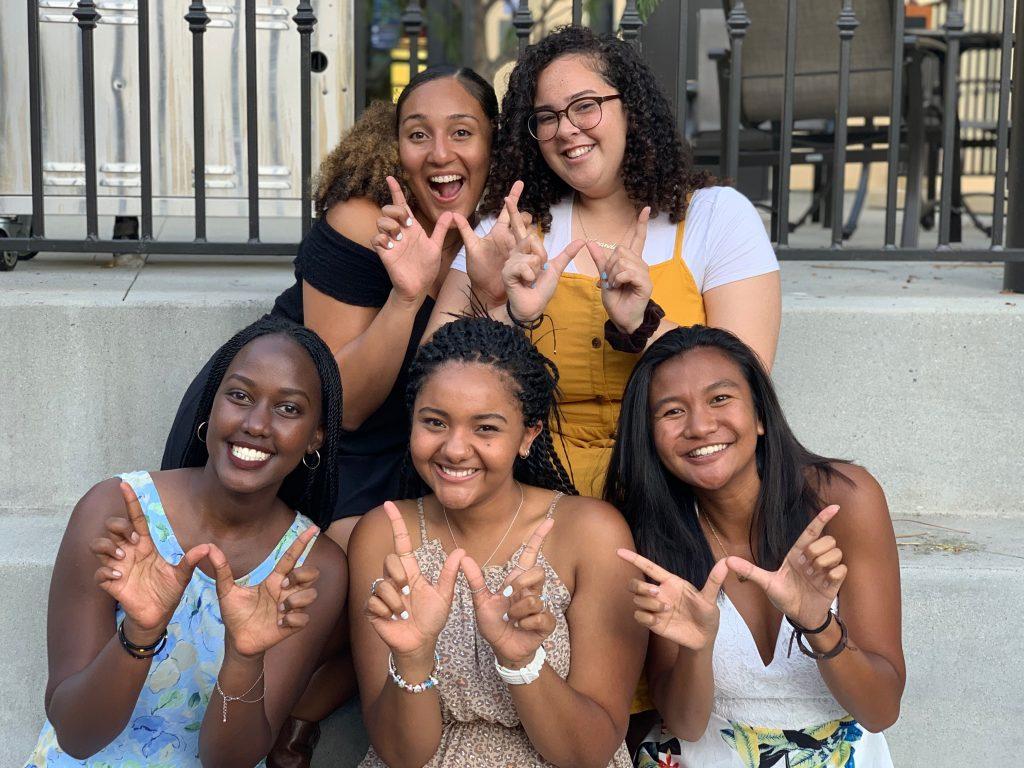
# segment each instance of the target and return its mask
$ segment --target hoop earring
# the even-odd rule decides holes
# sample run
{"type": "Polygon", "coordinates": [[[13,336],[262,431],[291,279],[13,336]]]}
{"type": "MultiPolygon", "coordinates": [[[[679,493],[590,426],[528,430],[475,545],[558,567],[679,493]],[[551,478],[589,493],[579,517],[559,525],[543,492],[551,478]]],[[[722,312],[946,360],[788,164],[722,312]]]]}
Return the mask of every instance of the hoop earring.
{"type": "Polygon", "coordinates": [[[196,436],[199,441],[205,444],[206,442],[206,438],[202,432],[203,428],[208,426],[208,422],[204,421],[197,427],[196,432],[196,436]]]}
{"type": "Polygon", "coordinates": [[[306,454],[303,457],[302,462],[309,470],[313,471],[317,469],[320,465],[321,461],[321,456],[318,450],[314,450],[312,453],[306,454]],[[316,464],[312,465],[308,462],[308,458],[313,455],[317,456],[316,457],[316,464]]]}

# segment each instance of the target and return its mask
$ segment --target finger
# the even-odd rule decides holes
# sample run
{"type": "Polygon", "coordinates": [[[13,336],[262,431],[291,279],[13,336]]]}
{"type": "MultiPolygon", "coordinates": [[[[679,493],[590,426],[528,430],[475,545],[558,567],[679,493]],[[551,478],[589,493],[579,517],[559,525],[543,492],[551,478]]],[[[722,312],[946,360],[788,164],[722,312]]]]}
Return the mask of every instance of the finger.
{"type": "Polygon", "coordinates": [[[119,580],[123,575],[120,570],[106,566],[98,568],[95,574],[95,581],[101,586],[107,582],[119,580]]]}
{"type": "Polygon", "coordinates": [[[128,517],[132,524],[133,529],[139,535],[140,539],[150,537],[149,528],[138,497],[131,485],[125,482],[120,482],[120,488],[124,502],[128,512],[128,517]]]}
{"type": "Polygon", "coordinates": [[[727,561],[724,557],[718,561],[713,567],[709,574],[703,589],[699,592],[708,602],[712,603],[716,602],[720,591],[729,572],[727,561]]]}
{"type": "Polygon", "coordinates": [[[394,241],[390,236],[383,234],[377,234],[371,238],[370,242],[373,247],[379,251],[382,250],[392,250],[394,247],[394,241]]]}
{"type": "MultiPolygon", "coordinates": [[[[521,180],[517,180],[513,184],[505,200],[512,200],[517,210],[520,198],[525,185],[521,180]]],[[[508,226],[510,222],[510,214],[508,205],[503,205],[502,209],[499,215],[497,222],[508,226]]]]}
{"type": "Polygon", "coordinates": [[[660,589],[659,585],[650,583],[636,578],[630,580],[628,590],[637,595],[643,595],[654,596],[660,594],[660,589]]]}
{"type": "Polygon", "coordinates": [[[848,567],[844,564],[842,564],[828,572],[828,579],[831,587],[837,588],[842,585],[848,572],[848,567]]]}
{"type": "Polygon", "coordinates": [[[819,512],[806,528],[797,540],[793,548],[800,551],[804,550],[807,546],[820,537],[827,523],[837,514],[840,509],[838,505],[830,505],[819,512]]]}
{"type": "Polygon", "coordinates": [[[804,548],[799,559],[801,564],[814,559],[832,549],[836,548],[836,541],[832,536],[826,535],[812,542],[804,548]]]}
{"type": "Polygon", "coordinates": [[[200,544],[187,551],[176,566],[180,581],[184,584],[190,580],[195,569],[200,562],[208,556],[211,544],[200,544]]]}
{"type": "Polygon", "coordinates": [[[666,610],[670,607],[659,600],[652,597],[637,596],[633,598],[633,603],[636,608],[643,611],[651,613],[659,613],[666,610]]]}
{"type": "Polygon", "coordinates": [[[372,617],[389,620],[393,617],[398,618],[392,611],[379,597],[372,595],[367,601],[365,608],[367,614],[372,617]]]}
{"type": "Polygon", "coordinates": [[[530,233],[524,225],[518,209],[518,199],[511,196],[505,197],[505,207],[508,215],[510,228],[514,235],[519,239],[525,238],[530,233]]]}
{"type": "Polygon", "coordinates": [[[648,230],[648,224],[650,217],[651,210],[650,206],[645,206],[640,213],[633,231],[633,235],[630,241],[630,249],[638,258],[642,258],[643,250],[648,230]]]}
{"type": "Polygon", "coordinates": [[[400,184],[394,177],[390,175],[386,177],[386,182],[389,188],[391,194],[392,202],[395,206],[400,206],[408,211],[408,205],[400,184]]]}
{"type": "Polygon", "coordinates": [[[294,569],[281,583],[282,589],[297,589],[307,587],[313,584],[320,577],[320,571],[316,566],[308,565],[304,565],[294,569]]]}
{"type": "Polygon", "coordinates": [[[520,214],[524,226],[528,229],[530,228],[533,222],[533,217],[531,213],[525,211],[521,211],[520,214]]]}
{"type": "Polygon", "coordinates": [[[306,626],[310,620],[308,613],[295,611],[281,615],[278,620],[278,626],[288,629],[300,629],[306,626]]]}
{"type": "Polygon", "coordinates": [[[467,249],[474,247],[480,239],[464,215],[456,211],[453,215],[453,221],[459,232],[463,242],[467,249]]]}
{"type": "Polygon", "coordinates": [[[207,558],[214,567],[217,594],[219,599],[228,595],[234,587],[234,580],[232,571],[226,557],[217,545],[210,543],[207,558]]]}
{"type": "Polygon", "coordinates": [[[539,595],[531,595],[512,603],[509,607],[506,615],[509,621],[516,622],[530,616],[547,610],[546,604],[539,595]]]}
{"type": "Polygon", "coordinates": [[[518,570],[514,568],[509,574],[505,582],[511,589],[510,595],[526,591],[535,591],[539,592],[543,585],[545,580],[545,573],[543,569],[535,566],[522,573],[518,570]]]}
{"type": "Polygon", "coordinates": [[[518,621],[518,625],[519,629],[535,632],[545,636],[551,634],[555,627],[555,618],[548,610],[543,612],[534,614],[518,621]]]}
{"type": "Polygon", "coordinates": [[[584,247],[586,241],[580,240],[574,240],[567,245],[559,254],[547,262],[549,270],[553,270],[555,275],[560,276],[582,248],[584,247]]]}
{"type": "Polygon", "coordinates": [[[465,551],[460,548],[456,548],[446,559],[438,578],[436,588],[439,594],[450,604],[453,598],[457,578],[461,563],[465,555],[465,551]]]}
{"type": "MultiPolygon", "coordinates": [[[[387,217],[382,217],[377,220],[376,225],[379,233],[389,236],[398,240],[402,240],[401,224],[395,218],[387,217]]],[[[390,208],[394,209],[394,206],[389,206],[384,209],[390,208]]]]}
{"type": "Polygon", "coordinates": [[[440,217],[436,221],[434,229],[431,235],[430,239],[438,248],[442,247],[445,239],[454,219],[453,213],[447,211],[442,213],[440,217]]]}
{"type": "Polygon", "coordinates": [[[524,261],[507,264],[505,274],[506,280],[528,286],[532,286],[536,280],[536,272],[524,261]]]}
{"type": "Polygon", "coordinates": [[[826,572],[839,565],[842,561],[843,555],[842,551],[837,548],[833,548],[815,559],[810,567],[812,573],[816,571],[821,572],[826,572]]]}
{"type": "Polygon", "coordinates": [[[399,590],[400,588],[388,580],[386,580],[377,584],[375,595],[377,597],[387,605],[391,613],[403,619],[408,619],[409,615],[406,605],[399,590]]]}
{"type": "Polygon", "coordinates": [[[651,561],[643,557],[637,553],[627,549],[621,548],[617,550],[617,555],[622,559],[634,565],[638,568],[646,575],[660,583],[664,582],[675,575],[651,561]]]}
{"type": "Polygon", "coordinates": [[[550,532],[554,524],[554,518],[546,517],[534,530],[527,542],[518,560],[519,567],[524,571],[528,571],[534,567],[546,537],[550,532]]]}
{"type": "Polygon", "coordinates": [[[288,575],[295,565],[313,538],[319,534],[319,528],[314,525],[308,527],[300,533],[280,558],[274,568],[273,572],[283,576],[288,575]]]}
{"type": "Polygon", "coordinates": [[[469,555],[463,555],[459,566],[466,578],[470,588],[475,606],[482,604],[482,601],[487,599],[492,596],[486,585],[482,571],[477,563],[469,555]]]}
{"type": "Polygon", "coordinates": [[[634,266],[626,265],[618,269],[608,273],[608,288],[620,288],[624,286],[633,286],[640,285],[640,277],[634,266]]]}
{"type": "Polygon", "coordinates": [[[766,589],[771,580],[772,574],[756,566],[745,559],[735,556],[731,556],[726,559],[728,569],[741,578],[752,581],[762,589],[766,589]]]}
{"type": "Polygon", "coordinates": [[[594,241],[587,241],[586,246],[589,253],[597,268],[601,282],[607,279],[607,266],[609,258],[605,249],[594,241]]]}
{"type": "Polygon", "coordinates": [[[644,611],[638,610],[634,612],[634,619],[642,625],[648,628],[652,628],[657,624],[660,619],[659,615],[644,611]]]}
{"type": "Polygon", "coordinates": [[[412,542],[403,517],[397,506],[392,501],[384,502],[384,510],[390,521],[393,533],[395,552],[399,555],[406,573],[410,580],[415,575],[420,575],[418,564],[413,554],[412,542]]]}
{"type": "MultiPolygon", "coordinates": [[[[125,553],[123,549],[115,544],[111,539],[105,538],[96,538],[89,544],[90,551],[98,557],[114,561],[125,559],[125,553]]],[[[108,565],[111,563],[103,563],[108,565]]]]}
{"type": "Polygon", "coordinates": [[[106,518],[105,526],[116,544],[123,544],[129,542],[133,543],[138,543],[140,539],[139,535],[134,529],[132,522],[128,519],[122,516],[106,518]]]}
{"type": "Polygon", "coordinates": [[[315,601],[318,595],[317,590],[313,588],[307,588],[290,595],[282,600],[278,607],[280,612],[284,613],[293,610],[307,607],[315,601]]]}
{"type": "Polygon", "coordinates": [[[409,595],[411,592],[410,582],[401,559],[396,554],[390,553],[385,558],[383,575],[392,582],[403,595],[409,595]]]}

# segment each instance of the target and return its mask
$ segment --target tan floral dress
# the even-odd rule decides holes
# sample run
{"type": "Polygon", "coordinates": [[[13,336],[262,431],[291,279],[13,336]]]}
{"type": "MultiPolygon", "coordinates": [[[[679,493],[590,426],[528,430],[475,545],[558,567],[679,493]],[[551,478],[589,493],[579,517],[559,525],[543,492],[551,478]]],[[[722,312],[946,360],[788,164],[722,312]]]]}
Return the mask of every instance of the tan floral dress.
{"type": "MultiPolygon", "coordinates": [[[[511,694],[495,670],[493,650],[477,628],[472,596],[464,574],[459,572],[451,612],[437,643],[441,664],[439,692],[443,725],[440,746],[427,768],[528,768],[552,766],[534,748],[521,724],[511,694]]],[[[536,562],[546,571],[545,592],[556,621],[554,631],[543,643],[547,655],[546,662],[562,679],[567,678],[570,668],[569,632],[565,614],[571,600],[569,591],[541,552],[536,562]]],[[[439,540],[428,538],[421,497],[418,501],[420,544],[414,553],[422,574],[435,584],[447,555],[439,540]]],[[[492,591],[498,591],[523,547],[504,565],[490,566],[484,569],[485,582],[492,591]]],[[[613,756],[610,767],[627,768],[632,765],[623,743],[613,756]]],[[[371,747],[360,768],[379,768],[386,765],[371,747]]],[[[555,495],[547,514],[551,518],[561,494],[555,495]]]]}

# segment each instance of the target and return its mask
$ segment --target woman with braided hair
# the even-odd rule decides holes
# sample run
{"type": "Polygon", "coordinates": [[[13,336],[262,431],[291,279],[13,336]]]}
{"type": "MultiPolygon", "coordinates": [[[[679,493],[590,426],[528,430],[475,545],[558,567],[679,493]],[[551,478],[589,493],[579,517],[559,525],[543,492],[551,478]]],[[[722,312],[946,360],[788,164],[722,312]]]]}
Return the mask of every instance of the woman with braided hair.
{"type": "Polygon", "coordinates": [[[362,766],[481,768],[493,766],[631,765],[623,742],[631,696],[645,652],[644,628],[636,624],[620,579],[638,575],[614,551],[631,537],[620,514],[607,503],[576,495],[553,447],[548,427],[554,405],[558,373],[519,330],[489,318],[460,318],[438,330],[420,349],[410,369],[407,401],[412,422],[408,463],[427,493],[417,499],[385,504],[361,518],[350,543],[352,640],[364,715],[372,746],[362,766]]]}
{"type": "Polygon", "coordinates": [[[729,329],[744,339],[770,368],[780,325],[780,292],[777,261],[759,216],[748,200],[731,188],[716,186],[707,172],[697,171],[658,81],[632,44],[576,26],[566,26],[526,49],[511,74],[494,143],[502,149],[495,157],[481,211],[489,216],[474,231],[466,220],[455,217],[467,248],[456,260],[436,306],[429,331],[463,308],[470,288],[494,316],[527,328],[541,351],[556,363],[562,375],[560,403],[562,423],[554,442],[580,492],[600,497],[625,381],[643,348],[670,328],[700,323],[729,329]],[[538,227],[530,229],[520,223],[519,210],[531,215],[538,227]],[[500,213],[509,225],[491,228],[500,213]]]}

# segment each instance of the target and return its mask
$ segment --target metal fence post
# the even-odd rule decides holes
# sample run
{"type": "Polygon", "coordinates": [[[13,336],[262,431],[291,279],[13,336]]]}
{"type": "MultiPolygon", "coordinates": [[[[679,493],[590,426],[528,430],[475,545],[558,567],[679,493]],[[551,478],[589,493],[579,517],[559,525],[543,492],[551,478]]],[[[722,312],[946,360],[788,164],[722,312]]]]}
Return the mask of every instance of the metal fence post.
{"type": "Polygon", "coordinates": [[[635,47],[639,47],[640,43],[639,37],[643,22],[637,7],[636,0],[628,0],[623,11],[620,21],[620,27],[623,40],[630,43],[635,47]]]}
{"type": "Polygon", "coordinates": [[[528,0],[520,0],[520,1],[514,13],[512,22],[518,41],[517,55],[522,55],[529,43],[529,39],[533,24],[533,19],[532,12],[529,6],[528,0]]]}
{"type": "Polygon", "coordinates": [[[93,0],[79,0],[72,14],[81,30],[82,55],[83,113],[85,173],[85,192],[87,240],[98,240],[97,162],[96,155],[94,44],[93,34],[100,17],[93,0]]]}
{"type": "MultiPolygon", "coordinates": [[[[1010,130],[1009,165],[1007,201],[1008,205],[1006,244],[1007,248],[1018,248],[1024,246],[1024,129],[1024,75],[1024,56],[1021,51],[1014,51],[1011,101],[1012,107],[1011,126],[1016,125],[1018,130],[1010,130]]],[[[1024,293],[1024,262],[1005,262],[1003,286],[1004,290],[1024,293]]],[[[1024,0],[1016,0],[1015,45],[1021,42],[1024,31],[1024,0]]],[[[1009,19],[1004,19],[1004,23],[1009,23],[1009,19]]]]}
{"type": "Polygon", "coordinates": [[[423,15],[419,0],[410,0],[401,17],[401,22],[404,32],[408,39],[409,45],[409,82],[417,75],[419,70],[419,39],[423,25],[423,15]]]}
{"type": "Polygon", "coordinates": [[[300,0],[293,20],[300,36],[300,109],[303,119],[301,129],[301,233],[304,238],[311,227],[311,202],[312,126],[311,79],[311,36],[317,21],[311,2],[307,0],[300,0]]]}

